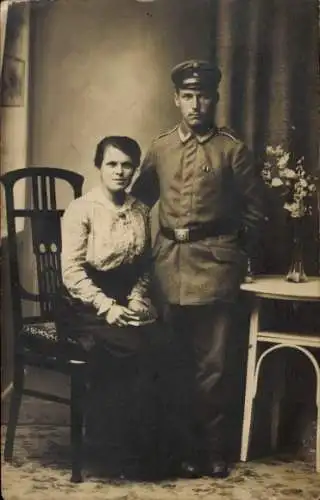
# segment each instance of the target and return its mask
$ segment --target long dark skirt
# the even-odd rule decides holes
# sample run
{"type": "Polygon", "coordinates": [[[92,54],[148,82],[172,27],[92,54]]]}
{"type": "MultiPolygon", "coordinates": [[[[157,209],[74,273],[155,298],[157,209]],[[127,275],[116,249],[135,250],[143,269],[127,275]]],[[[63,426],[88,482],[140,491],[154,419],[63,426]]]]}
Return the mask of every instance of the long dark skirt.
{"type": "MultiPolygon", "coordinates": [[[[104,317],[99,317],[93,307],[85,305],[80,300],[75,300],[65,291],[61,300],[58,321],[63,330],[80,342],[87,354],[89,388],[85,404],[86,424],[86,437],[92,449],[97,451],[99,456],[112,461],[112,466],[116,469],[125,467],[130,461],[147,468],[151,474],[157,473],[167,466],[170,454],[169,419],[173,402],[169,395],[170,391],[169,387],[172,382],[168,368],[168,363],[171,356],[170,335],[162,323],[158,322],[147,326],[133,327],[115,327],[108,325],[104,317]]],[[[107,284],[108,296],[115,297],[118,302],[125,304],[128,289],[119,286],[123,270],[118,273],[93,273],[96,283],[107,284]],[[116,293],[111,294],[111,277],[116,284],[116,293]]]]}

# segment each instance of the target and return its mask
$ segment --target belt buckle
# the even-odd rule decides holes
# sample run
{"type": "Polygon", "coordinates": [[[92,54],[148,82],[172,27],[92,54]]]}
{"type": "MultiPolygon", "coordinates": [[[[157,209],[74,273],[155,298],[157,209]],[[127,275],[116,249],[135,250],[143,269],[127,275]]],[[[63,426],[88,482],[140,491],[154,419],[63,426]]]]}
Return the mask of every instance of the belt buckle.
{"type": "Polygon", "coordinates": [[[174,230],[174,234],[176,241],[181,242],[185,242],[189,241],[190,233],[189,228],[177,228],[175,229],[174,230]]]}

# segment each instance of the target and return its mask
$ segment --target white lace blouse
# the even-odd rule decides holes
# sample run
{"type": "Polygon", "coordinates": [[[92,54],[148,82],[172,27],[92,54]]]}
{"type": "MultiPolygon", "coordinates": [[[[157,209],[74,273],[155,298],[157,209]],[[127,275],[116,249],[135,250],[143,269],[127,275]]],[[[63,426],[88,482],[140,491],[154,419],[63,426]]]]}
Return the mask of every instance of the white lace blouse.
{"type": "MultiPolygon", "coordinates": [[[[85,264],[89,264],[98,270],[107,271],[117,267],[122,264],[131,264],[136,257],[142,255],[146,252],[149,243],[148,208],[138,200],[129,195],[121,207],[114,206],[106,197],[101,186],[99,186],[72,202],[66,210],[62,219],[62,275],[64,284],[73,298],[81,299],[82,303],[94,305],[99,315],[107,312],[114,302],[112,298],[106,296],[93,282],[86,273],[85,264]]],[[[128,298],[142,298],[147,295],[149,280],[149,274],[147,271],[134,286],[128,298]]]]}

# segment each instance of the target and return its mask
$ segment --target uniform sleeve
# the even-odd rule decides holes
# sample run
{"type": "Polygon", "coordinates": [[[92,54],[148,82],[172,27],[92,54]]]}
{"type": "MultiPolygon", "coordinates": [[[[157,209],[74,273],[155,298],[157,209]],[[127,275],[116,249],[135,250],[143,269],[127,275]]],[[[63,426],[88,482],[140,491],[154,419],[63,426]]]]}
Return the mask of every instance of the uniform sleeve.
{"type": "Polygon", "coordinates": [[[93,305],[99,314],[106,313],[115,301],[111,298],[107,297],[92,281],[88,276],[85,267],[87,249],[88,237],[90,230],[90,221],[86,205],[76,201],[71,204],[64,214],[62,221],[62,253],[61,257],[63,282],[72,297],[79,299],[85,304],[93,305]]]}
{"type": "Polygon", "coordinates": [[[249,231],[250,233],[254,233],[259,227],[264,218],[264,195],[263,182],[254,164],[252,155],[248,150],[245,145],[241,143],[236,149],[233,160],[233,170],[236,183],[236,187],[242,201],[244,229],[249,231]]]}
{"type": "Polygon", "coordinates": [[[146,155],[142,164],[140,168],[140,172],[138,177],[134,183],[131,190],[131,194],[138,199],[151,208],[155,204],[159,197],[160,192],[159,187],[159,181],[157,173],[156,164],[156,153],[154,147],[152,146],[146,155]]]}

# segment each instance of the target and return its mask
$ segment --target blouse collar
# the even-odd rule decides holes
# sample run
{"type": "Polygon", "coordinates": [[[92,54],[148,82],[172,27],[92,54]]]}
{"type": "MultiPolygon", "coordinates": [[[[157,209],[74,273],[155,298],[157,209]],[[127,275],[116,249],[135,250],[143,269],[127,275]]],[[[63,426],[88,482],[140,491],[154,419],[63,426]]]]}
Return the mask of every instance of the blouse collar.
{"type": "Polygon", "coordinates": [[[115,205],[112,201],[108,199],[103,190],[103,187],[100,185],[91,190],[87,195],[87,199],[103,205],[108,209],[116,213],[121,213],[131,209],[132,205],[134,201],[134,197],[126,193],[125,202],[120,206],[115,205]]]}

